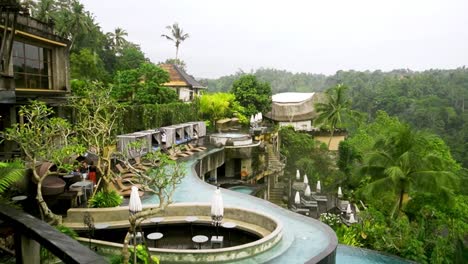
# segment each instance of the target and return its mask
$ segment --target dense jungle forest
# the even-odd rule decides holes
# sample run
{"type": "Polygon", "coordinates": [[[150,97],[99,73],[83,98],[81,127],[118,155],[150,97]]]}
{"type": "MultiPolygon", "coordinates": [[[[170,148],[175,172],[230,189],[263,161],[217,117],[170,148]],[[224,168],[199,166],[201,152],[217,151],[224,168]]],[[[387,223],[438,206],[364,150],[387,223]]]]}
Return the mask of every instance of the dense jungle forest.
{"type": "MultiPolygon", "coordinates": [[[[327,76],[318,74],[300,73],[295,74],[284,70],[266,69],[260,69],[252,72],[259,80],[271,83],[272,94],[284,92],[315,92],[322,91],[339,83],[346,85],[349,89],[348,93],[352,102],[353,109],[367,114],[369,120],[373,120],[379,110],[387,112],[389,115],[398,117],[402,121],[407,122],[415,129],[428,131],[439,135],[449,146],[454,158],[466,168],[468,167],[468,114],[466,110],[468,102],[468,69],[462,67],[454,70],[430,70],[419,72],[408,70],[394,70],[390,72],[374,71],[339,71],[331,76],[327,76]]],[[[229,91],[232,84],[243,72],[215,79],[206,79],[202,80],[208,87],[208,92],[223,91],[229,91]]]]}

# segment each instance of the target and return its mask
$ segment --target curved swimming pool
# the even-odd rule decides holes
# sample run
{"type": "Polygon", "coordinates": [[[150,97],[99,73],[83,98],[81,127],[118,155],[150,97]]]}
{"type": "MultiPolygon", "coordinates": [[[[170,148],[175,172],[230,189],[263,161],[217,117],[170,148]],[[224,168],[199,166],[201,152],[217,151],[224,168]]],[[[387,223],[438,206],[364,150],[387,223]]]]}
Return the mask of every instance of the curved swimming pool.
{"type": "MultiPolygon", "coordinates": [[[[231,263],[292,263],[317,263],[332,254],[329,260],[333,262],[334,257],[333,254],[336,249],[336,263],[362,263],[366,264],[375,263],[410,263],[398,258],[386,255],[380,254],[378,252],[343,246],[337,247],[338,243],[336,235],[331,228],[317,220],[301,215],[292,212],[267,201],[253,196],[226,189],[222,189],[223,200],[226,207],[237,207],[265,213],[273,216],[283,223],[283,235],[282,240],[269,250],[254,256],[231,263]]],[[[186,175],[175,191],[173,198],[173,203],[185,203],[189,202],[202,203],[210,203],[212,194],[216,187],[206,183],[199,178],[194,168],[195,166],[203,156],[199,155],[195,155],[185,162],[186,175]]],[[[143,204],[158,204],[158,198],[154,196],[147,199],[143,200],[143,204]]],[[[221,149],[213,149],[204,154],[205,156],[218,151],[224,151],[221,149]]]]}

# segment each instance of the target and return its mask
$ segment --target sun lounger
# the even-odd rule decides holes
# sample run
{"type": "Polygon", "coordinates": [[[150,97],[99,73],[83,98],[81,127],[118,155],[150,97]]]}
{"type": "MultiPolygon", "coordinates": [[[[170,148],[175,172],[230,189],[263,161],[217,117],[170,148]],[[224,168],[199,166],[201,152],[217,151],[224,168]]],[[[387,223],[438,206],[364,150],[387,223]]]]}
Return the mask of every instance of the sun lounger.
{"type": "Polygon", "coordinates": [[[189,148],[193,151],[195,151],[196,148],[198,151],[202,151],[207,149],[207,148],[202,146],[198,146],[196,147],[189,143],[190,144],[187,144],[189,148]]]}

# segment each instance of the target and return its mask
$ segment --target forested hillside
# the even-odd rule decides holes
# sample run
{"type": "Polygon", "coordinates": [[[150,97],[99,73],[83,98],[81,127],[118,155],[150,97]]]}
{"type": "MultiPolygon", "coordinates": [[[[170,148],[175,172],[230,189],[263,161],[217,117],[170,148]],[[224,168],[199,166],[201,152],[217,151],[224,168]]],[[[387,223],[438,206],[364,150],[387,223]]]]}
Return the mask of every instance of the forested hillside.
{"type": "MultiPolygon", "coordinates": [[[[281,92],[308,92],[321,91],[338,83],[342,83],[349,87],[349,94],[352,100],[354,109],[364,112],[372,121],[378,110],[382,110],[393,116],[397,116],[401,120],[409,123],[419,130],[427,130],[441,136],[450,147],[454,158],[468,168],[468,113],[467,109],[468,99],[468,70],[464,67],[453,70],[431,70],[420,72],[416,72],[408,70],[396,70],[389,72],[376,71],[372,72],[346,71],[339,71],[334,75],[330,76],[302,73],[295,74],[285,71],[269,69],[259,69],[254,73],[259,80],[270,82],[273,94],[281,92]]],[[[208,87],[208,92],[223,91],[228,91],[236,78],[244,73],[240,72],[233,75],[227,76],[214,80],[203,80],[208,87]]]]}

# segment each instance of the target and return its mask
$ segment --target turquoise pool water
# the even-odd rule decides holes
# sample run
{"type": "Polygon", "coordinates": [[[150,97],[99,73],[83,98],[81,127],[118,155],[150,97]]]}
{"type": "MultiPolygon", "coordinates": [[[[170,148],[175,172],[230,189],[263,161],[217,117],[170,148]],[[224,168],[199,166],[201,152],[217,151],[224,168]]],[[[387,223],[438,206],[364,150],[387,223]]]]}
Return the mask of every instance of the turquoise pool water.
{"type": "Polygon", "coordinates": [[[374,251],[357,248],[339,245],[337,249],[336,259],[336,263],[343,264],[404,264],[411,263],[413,262],[406,261],[400,258],[388,255],[384,255],[374,251]]]}
{"type": "Polygon", "coordinates": [[[245,194],[252,194],[255,190],[255,188],[246,186],[236,186],[228,188],[229,190],[234,191],[245,194]]]}
{"type": "MultiPolygon", "coordinates": [[[[302,263],[312,260],[312,262],[320,260],[315,258],[319,255],[328,254],[331,247],[337,246],[337,239],[335,234],[329,227],[314,219],[297,214],[262,199],[236,191],[225,189],[221,190],[225,207],[240,207],[264,213],[273,216],[283,223],[283,236],[280,242],[268,251],[234,263],[241,263],[245,264],[256,263],[285,263],[289,264],[302,263]]],[[[199,178],[194,169],[194,165],[197,163],[199,158],[213,152],[219,151],[219,149],[214,149],[204,153],[197,153],[191,156],[189,160],[185,162],[186,175],[175,191],[173,198],[173,203],[201,203],[209,205],[215,187],[206,183],[199,178]]],[[[370,251],[362,251],[358,249],[338,246],[337,250],[336,263],[342,263],[346,264],[351,263],[406,263],[404,262],[396,262],[393,258],[370,251]]],[[[142,200],[143,204],[158,204],[158,198],[155,196],[142,200]]]]}

